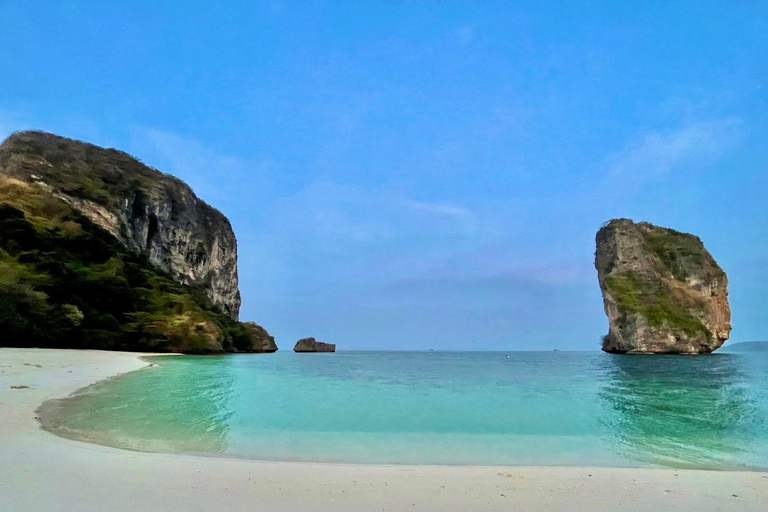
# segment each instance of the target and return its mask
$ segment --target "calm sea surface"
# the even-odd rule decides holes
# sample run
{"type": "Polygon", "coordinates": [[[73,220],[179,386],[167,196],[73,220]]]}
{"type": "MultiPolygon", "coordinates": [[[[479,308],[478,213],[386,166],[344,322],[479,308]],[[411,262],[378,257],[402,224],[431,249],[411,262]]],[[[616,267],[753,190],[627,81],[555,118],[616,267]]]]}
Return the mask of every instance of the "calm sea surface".
{"type": "Polygon", "coordinates": [[[44,413],[58,433],[116,446],[148,450],[219,454],[260,459],[429,464],[657,466],[723,469],[768,468],[768,353],[718,354],[708,357],[616,356],[595,352],[340,352],[333,354],[278,354],[205,357],[159,357],[150,359],[159,365],[93,386],[78,397],[46,406],[44,413]]]}

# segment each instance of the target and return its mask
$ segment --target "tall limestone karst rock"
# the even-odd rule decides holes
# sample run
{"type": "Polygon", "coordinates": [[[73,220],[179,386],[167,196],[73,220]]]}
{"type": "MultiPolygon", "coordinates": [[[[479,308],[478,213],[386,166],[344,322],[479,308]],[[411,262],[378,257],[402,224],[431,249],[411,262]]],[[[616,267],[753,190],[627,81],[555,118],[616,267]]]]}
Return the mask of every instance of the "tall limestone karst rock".
{"type": "Polygon", "coordinates": [[[595,263],[604,300],[604,307],[609,320],[609,334],[604,337],[602,349],[607,352],[637,354],[664,353],[690,354],[709,353],[720,347],[729,338],[731,329],[731,314],[728,299],[728,278],[698,237],[645,223],[636,223],[627,219],[616,219],[602,227],[596,237],[596,256],[595,263]]]}
{"type": "Polygon", "coordinates": [[[191,352],[200,353],[230,351],[256,352],[277,350],[274,340],[261,326],[238,323],[240,300],[238,285],[236,240],[229,222],[222,214],[198,198],[184,182],[148,167],[123,152],[40,132],[18,132],[0,145],[0,346],[36,346],[191,352]]]}
{"type": "Polygon", "coordinates": [[[178,179],[146,166],[126,153],[112,149],[108,149],[42,132],[18,132],[9,137],[0,147],[0,169],[5,176],[41,186],[117,238],[127,247],[142,252],[155,265],[167,272],[178,282],[203,286],[212,302],[222,308],[237,321],[240,305],[237,268],[237,248],[234,233],[226,217],[197,197],[188,185],[178,179]]]}

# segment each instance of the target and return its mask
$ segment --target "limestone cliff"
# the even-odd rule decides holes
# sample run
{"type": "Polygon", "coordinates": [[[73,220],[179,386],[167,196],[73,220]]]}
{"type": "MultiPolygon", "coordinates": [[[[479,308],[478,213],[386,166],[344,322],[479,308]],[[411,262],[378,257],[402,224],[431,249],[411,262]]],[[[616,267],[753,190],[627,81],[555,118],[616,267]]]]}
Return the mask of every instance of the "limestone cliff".
{"type": "Polygon", "coordinates": [[[636,223],[627,219],[618,219],[610,222],[597,233],[595,263],[604,300],[604,307],[609,320],[609,332],[603,341],[603,350],[612,353],[673,353],[688,354],[709,353],[720,347],[729,338],[731,329],[731,315],[728,299],[728,278],[698,237],[645,223],[636,223]]]}
{"type": "Polygon", "coordinates": [[[16,133],[0,146],[0,346],[70,348],[197,353],[246,352],[273,352],[278,349],[272,336],[257,324],[237,322],[240,303],[238,287],[235,237],[226,217],[197,198],[187,185],[144,165],[123,153],[39,132],[16,133]]]}
{"type": "Polygon", "coordinates": [[[147,166],[123,152],[104,148],[42,132],[19,132],[8,138],[0,147],[0,172],[7,177],[40,186],[62,200],[122,242],[127,248],[141,252],[155,265],[169,274],[180,283],[203,286],[209,299],[236,320],[239,314],[240,296],[238,285],[236,240],[229,222],[222,214],[198,198],[186,183],[147,166]]]}

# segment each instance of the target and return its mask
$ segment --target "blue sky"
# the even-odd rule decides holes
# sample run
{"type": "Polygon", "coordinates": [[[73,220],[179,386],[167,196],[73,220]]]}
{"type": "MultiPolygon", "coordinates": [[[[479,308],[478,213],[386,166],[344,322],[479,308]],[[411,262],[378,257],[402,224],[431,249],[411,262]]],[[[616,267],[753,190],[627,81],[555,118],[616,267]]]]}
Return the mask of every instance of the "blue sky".
{"type": "Polygon", "coordinates": [[[350,349],[597,349],[607,326],[593,265],[594,233],[608,218],[630,217],[698,234],[730,276],[734,321],[733,342],[768,338],[768,5],[764,2],[466,2],[184,2],[0,1],[0,138],[18,129],[37,128],[125,150],[153,166],[181,178],[231,219],[239,241],[242,317],[266,326],[285,350],[300,337],[314,336],[350,349]]]}

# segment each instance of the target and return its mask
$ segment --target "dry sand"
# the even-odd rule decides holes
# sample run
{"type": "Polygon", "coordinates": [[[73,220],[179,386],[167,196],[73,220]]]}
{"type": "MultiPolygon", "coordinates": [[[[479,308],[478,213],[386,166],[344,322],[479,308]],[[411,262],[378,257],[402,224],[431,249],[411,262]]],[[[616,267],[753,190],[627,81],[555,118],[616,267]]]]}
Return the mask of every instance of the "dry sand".
{"type": "Polygon", "coordinates": [[[46,399],[62,397],[99,380],[146,366],[136,354],[94,351],[27,349],[0,349],[0,512],[61,512],[278,511],[488,511],[492,510],[563,511],[768,511],[768,473],[679,470],[551,467],[486,467],[376,466],[257,461],[134,452],[64,439],[42,430],[35,418],[35,409],[46,399]]]}

